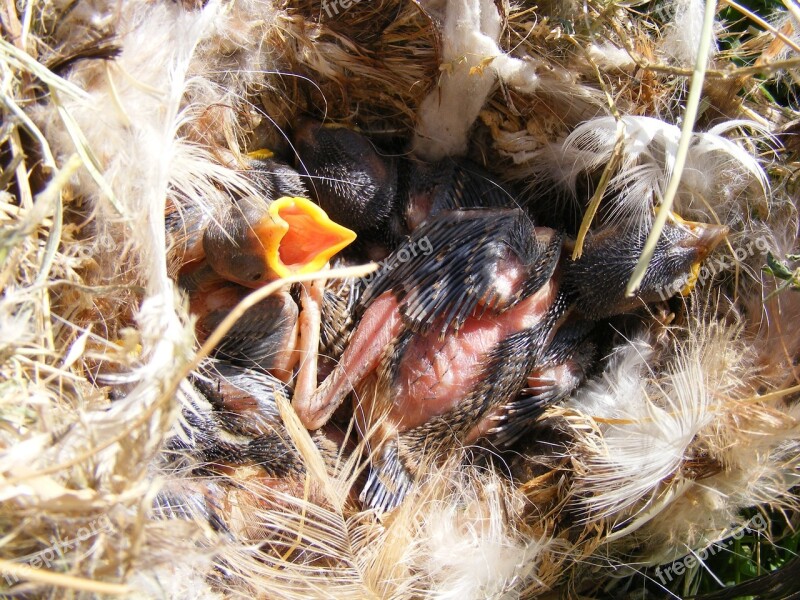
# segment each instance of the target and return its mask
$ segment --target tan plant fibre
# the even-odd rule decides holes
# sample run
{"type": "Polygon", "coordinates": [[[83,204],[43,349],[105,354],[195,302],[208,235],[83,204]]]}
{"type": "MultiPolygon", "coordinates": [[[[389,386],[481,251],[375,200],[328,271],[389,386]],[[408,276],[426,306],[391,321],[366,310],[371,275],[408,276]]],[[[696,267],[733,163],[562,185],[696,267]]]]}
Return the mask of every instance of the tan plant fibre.
{"type": "MultiPolygon", "coordinates": [[[[720,122],[755,122],[764,139],[725,128],[724,157],[704,158],[680,201],[694,214],[730,225],[729,247],[718,250],[685,307],[665,304],[642,338],[619,341],[603,372],[566,404],[550,409],[518,457],[503,457],[496,469],[462,461],[470,449],[459,448],[429,466],[403,506],[386,516],[362,510],[358,498],[369,452],[370,431],[347,450],[322,445],[301,427],[286,398],[278,399],[289,442],[305,466],[302,476],[276,483],[255,465],[210,474],[188,448],[168,461],[165,449],[192,428],[186,422],[211,410],[184,374],[196,368],[199,346],[185,301],[173,280],[186,239],[236,192],[253,192],[240,172],[242,152],[266,147],[290,153],[287,133],[300,115],[358,128],[378,139],[412,140],[429,116],[450,106],[437,101],[447,77],[467,63],[463,78],[492,74],[479,110],[458,126],[466,133],[465,153],[500,179],[523,187],[518,199],[535,213],[557,214],[579,223],[609,157],[565,164],[570,133],[595,122],[595,140],[626,118],[660,119],[654,139],[677,126],[691,75],[683,54],[686,42],[670,34],[699,3],[686,1],[676,13],[651,11],[642,3],[524,3],[498,11],[490,56],[444,56],[459,28],[447,26],[447,2],[361,1],[331,14],[316,1],[54,2],[5,2],[0,9],[0,397],[0,590],[59,596],[342,598],[536,597],[548,591],[587,592],[604,581],[609,564],[656,564],[705,547],[744,524],[741,509],[758,505],[795,511],[798,464],[798,319],[800,302],[792,291],[770,296],[779,283],[761,271],[767,248],[779,257],[797,251],[798,148],[794,140],[800,115],[769,101],[757,77],[796,79],[800,66],[789,12],[773,28],[746,40],[735,57],[754,57],[753,66],[732,67],[733,50],[711,52],[698,131],[708,132],[720,122]],[[165,230],[165,214],[177,215],[175,229],[165,230]]],[[[639,214],[651,215],[666,168],[663,146],[648,146],[653,185],[634,199],[639,214]]],[[[601,195],[598,215],[618,208],[613,194],[601,195]]],[[[473,8],[497,10],[494,2],[462,0],[473,8]]],[[[608,175],[631,179],[622,166],[608,175]]]]}

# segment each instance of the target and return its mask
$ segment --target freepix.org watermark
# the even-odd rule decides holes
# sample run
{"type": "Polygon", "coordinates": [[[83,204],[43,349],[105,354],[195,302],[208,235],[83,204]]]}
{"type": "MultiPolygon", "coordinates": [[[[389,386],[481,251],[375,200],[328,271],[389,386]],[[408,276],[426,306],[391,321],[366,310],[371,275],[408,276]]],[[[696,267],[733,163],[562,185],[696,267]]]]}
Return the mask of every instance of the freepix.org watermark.
{"type": "Polygon", "coordinates": [[[330,19],[336,16],[361,2],[363,0],[323,0],[322,4],[322,8],[330,19]]]}
{"type": "Polygon", "coordinates": [[[742,262],[746,259],[758,254],[764,256],[771,248],[768,239],[764,237],[760,237],[754,240],[750,240],[746,245],[734,248],[733,255],[721,253],[705,261],[697,273],[683,275],[659,290],[660,300],[666,300],[680,292],[688,285],[700,287],[710,279],[742,262]]]}
{"type": "MultiPolygon", "coordinates": [[[[55,570],[53,565],[71,549],[102,532],[109,532],[113,531],[112,523],[107,515],[102,515],[78,529],[74,537],[61,539],[50,537],[50,545],[46,548],[33,554],[26,556],[21,559],[26,566],[37,569],[55,570]]],[[[3,575],[7,586],[13,586],[20,579],[10,572],[3,575]]]]}
{"type": "Polygon", "coordinates": [[[718,554],[733,544],[736,540],[740,540],[747,532],[754,532],[758,533],[766,530],[768,524],[765,518],[760,513],[751,518],[745,526],[739,529],[729,538],[720,543],[715,544],[700,551],[689,554],[665,567],[659,566],[655,568],[655,575],[663,586],[672,581],[674,576],[680,577],[687,571],[702,563],[711,556],[718,554]]]}
{"type": "Polygon", "coordinates": [[[408,244],[402,246],[385,260],[378,262],[379,268],[364,277],[366,283],[370,283],[375,276],[392,270],[400,265],[408,262],[414,257],[421,255],[428,257],[433,251],[433,246],[427,236],[408,244]]]}

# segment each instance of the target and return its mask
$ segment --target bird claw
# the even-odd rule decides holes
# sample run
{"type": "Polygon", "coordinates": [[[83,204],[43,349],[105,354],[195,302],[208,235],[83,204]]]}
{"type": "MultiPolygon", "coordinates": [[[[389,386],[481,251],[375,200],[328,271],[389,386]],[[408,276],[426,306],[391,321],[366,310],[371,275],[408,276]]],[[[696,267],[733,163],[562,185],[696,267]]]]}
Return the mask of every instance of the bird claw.
{"type": "Polygon", "coordinates": [[[527,378],[527,387],[523,388],[522,392],[529,395],[536,395],[543,394],[552,389],[556,385],[557,380],[553,378],[541,376],[532,376],[527,378]]]}

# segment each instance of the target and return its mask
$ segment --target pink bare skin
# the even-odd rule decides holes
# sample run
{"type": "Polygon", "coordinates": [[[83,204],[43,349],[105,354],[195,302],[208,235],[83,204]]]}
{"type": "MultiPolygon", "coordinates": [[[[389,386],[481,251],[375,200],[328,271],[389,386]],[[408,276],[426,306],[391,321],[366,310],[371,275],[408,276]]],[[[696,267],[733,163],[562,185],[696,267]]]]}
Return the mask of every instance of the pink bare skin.
{"type": "Polygon", "coordinates": [[[385,349],[400,332],[401,322],[396,300],[392,294],[387,292],[376,300],[366,312],[343,356],[341,363],[323,383],[312,396],[295,405],[295,409],[304,426],[310,430],[318,429],[324,425],[357,383],[364,379],[366,375],[377,368],[385,349]]]}
{"type": "Polygon", "coordinates": [[[475,315],[467,319],[459,331],[440,340],[436,329],[426,335],[414,337],[404,353],[397,378],[393,384],[389,420],[400,431],[412,429],[454,408],[474,387],[482,375],[486,356],[498,343],[512,333],[533,326],[542,319],[556,296],[556,283],[551,280],[533,295],[500,314],[475,315]]]}

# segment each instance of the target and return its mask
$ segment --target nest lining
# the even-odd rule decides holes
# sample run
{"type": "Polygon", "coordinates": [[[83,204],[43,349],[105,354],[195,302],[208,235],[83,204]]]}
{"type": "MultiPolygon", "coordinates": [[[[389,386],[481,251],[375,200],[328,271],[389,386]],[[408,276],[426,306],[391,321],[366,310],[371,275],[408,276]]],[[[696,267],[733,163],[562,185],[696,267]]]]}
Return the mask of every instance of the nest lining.
{"type": "MultiPolygon", "coordinates": [[[[310,114],[382,137],[417,138],[418,152],[430,151],[425,141],[437,136],[443,152],[463,151],[502,179],[526,185],[524,201],[548,207],[542,190],[573,176],[562,192],[580,215],[598,180],[598,168],[569,172],[593,147],[571,147],[563,141],[583,123],[610,113],[661,120],[654,137],[667,135],[680,116],[691,70],[672,31],[699,5],[688,1],[671,14],[589,4],[586,21],[526,6],[505,10],[477,53],[460,50],[447,26],[453,14],[497,10],[489,2],[404,3],[357,3],[332,20],[318,3],[105,4],[88,2],[27,4],[20,13],[3,9],[3,171],[0,322],[2,326],[2,519],[5,524],[1,566],[13,591],[49,589],[53,594],[142,593],[157,597],[256,595],[293,598],[325,593],[342,597],[536,596],[549,589],[584,589],[619,564],[661,564],[713,543],[745,521],[740,510],[754,505],[795,508],[797,417],[793,402],[797,341],[791,329],[799,302],[789,293],[768,297],[777,284],[761,272],[762,254],[736,255],[737,240],[763,240],[779,257],[796,249],[795,193],[791,150],[753,136],[737,146],[770,168],[769,188],[760,185],[730,152],[699,154],[707,179],[685,189],[685,210],[708,219],[723,218],[733,229],[730,267],[713,274],[668,328],[656,324],[643,343],[654,356],[647,362],[631,343],[588,390],[546,416],[551,432],[535,442],[516,468],[529,478],[514,485],[492,472],[434,468],[408,501],[384,522],[362,512],[349,495],[362,461],[342,456],[339,472],[326,475],[319,452],[290,413],[283,412],[309,477],[300,489],[276,490],[243,473],[237,481],[197,476],[190,455],[183,468],[165,467],[164,445],[202,402],[183,375],[192,365],[196,350],[192,320],[170,276],[176,250],[164,230],[165,207],[212,212],[232,190],[248,186],[234,165],[238,153],[259,147],[286,148],[284,133],[299,114],[310,114]],[[459,77],[476,90],[464,148],[428,123],[421,112],[458,111],[461,94],[454,88],[455,109],[432,101],[459,77]],[[643,448],[660,439],[673,455],[650,479],[630,477],[625,450],[637,435],[643,448]],[[227,532],[213,526],[206,501],[228,516],[227,532]],[[475,553],[493,558],[487,565],[452,559],[475,553]],[[173,501],[155,511],[153,500],[160,492],[173,501]],[[92,55],[87,37],[106,50],[92,55]]],[[[766,99],[754,76],[776,77],[794,73],[792,44],[767,31],[712,56],[698,131],[707,131],[720,119],[750,119],[774,137],[798,115],[766,99]],[[726,72],[732,58],[759,56],[760,68],[726,72]]]]}

